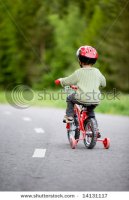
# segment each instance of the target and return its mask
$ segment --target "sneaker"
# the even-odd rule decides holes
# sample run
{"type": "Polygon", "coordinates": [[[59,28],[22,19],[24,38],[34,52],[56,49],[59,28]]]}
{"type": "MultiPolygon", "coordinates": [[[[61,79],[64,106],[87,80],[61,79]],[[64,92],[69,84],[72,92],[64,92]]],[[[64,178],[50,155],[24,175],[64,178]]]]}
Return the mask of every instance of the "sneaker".
{"type": "Polygon", "coordinates": [[[66,123],[66,120],[67,116],[65,115],[63,119],[63,123],[66,123]]]}
{"type": "Polygon", "coordinates": [[[73,123],[74,122],[74,118],[71,116],[68,117],[66,114],[63,119],[63,122],[66,123],[73,123]]]}

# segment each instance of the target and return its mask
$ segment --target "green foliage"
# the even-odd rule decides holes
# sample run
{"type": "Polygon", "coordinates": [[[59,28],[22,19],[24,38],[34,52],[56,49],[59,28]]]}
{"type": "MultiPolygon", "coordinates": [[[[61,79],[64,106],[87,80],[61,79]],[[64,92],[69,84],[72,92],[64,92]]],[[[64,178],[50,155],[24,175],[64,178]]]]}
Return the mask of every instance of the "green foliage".
{"type": "Polygon", "coordinates": [[[129,4],[126,0],[122,1],[112,0],[79,0],[81,1],[73,0],[53,0],[47,1],[48,0],[41,1],[37,0],[5,0],[7,1],[0,0],[0,79],[0,88],[2,89],[11,83],[21,83],[29,85],[37,89],[49,87],[54,87],[54,79],[68,75],[78,67],[78,63],[75,55],[78,47],[85,44],[92,45],[98,49],[99,53],[99,59],[97,65],[106,76],[108,82],[107,87],[109,89],[115,87],[120,90],[125,92],[129,92],[129,70],[128,63],[129,41],[128,37],[129,33],[129,24],[127,20],[129,17],[129,4]]]}
{"type": "Polygon", "coordinates": [[[75,63],[76,57],[76,50],[80,44],[80,39],[79,39],[82,34],[82,30],[84,29],[84,23],[83,19],[80,23],[80,17],[78,8],[72,5],[70,5],[68,9],[68,14],[66,15],[62,18],[60,18],[58,14],[54,14],[49,16],[49,20],[50,24],[53,28],[53,32],[54,40],[53,45],[51,45],[51,51],[47,51],[45,55],[45,62],[48,67],[48,73],[43,74],[42,77],[43,84],[46,88],[47,87],[54,84],[53,79],[53,77],[57,78],[66,74],[67,69],[71,66],[73,70],[75,67],[73,69],[73,64],[75,63]]]}
{"type": "Polygon", "coordinates": [[[127,4],[127,1],[119,1],[121,2],[114,3],[115,8],[114,13],[113,21],[110,26],[108,34],[106,36],[105,40],[102,44],[102,48],[104,49],[104,53],[102,57],[102,62],[105,66],[105,71],[109,84],[110,87],[114,86],[122,91],[127,92],[129,92],[129,71],[128,62],[129,42],[129,36],[128,38],[129,32],[129,25],[126,20],[129,18],[129,11],[128,13],[129,8],[129,4],[127,4]]]}
{"type": "MultiPolygon", "coordinates": [[[[42,91],[37,91],[34,93],[35,95],[34,101],[30,101],[30,105],[41,107],[54,107],[66,109],[66,103],[65,98],[66,100],[66,94],[60,92],[62,91],[58,90],[53,90],[49,89],[51,90],[46,90],[45,93],[43,89],[42,91]]],[[[121,94],[119,95],[119,99],[114,99],[110,100],[105,98],[105,99],[101,101],[101,103],[95,110],[95,112],[101,113],[116,114],[129,116],[129,95],[121,94]]],[[[8,103],[4,92],[0,92],[0,104],[3,104],[8,103]]]]}

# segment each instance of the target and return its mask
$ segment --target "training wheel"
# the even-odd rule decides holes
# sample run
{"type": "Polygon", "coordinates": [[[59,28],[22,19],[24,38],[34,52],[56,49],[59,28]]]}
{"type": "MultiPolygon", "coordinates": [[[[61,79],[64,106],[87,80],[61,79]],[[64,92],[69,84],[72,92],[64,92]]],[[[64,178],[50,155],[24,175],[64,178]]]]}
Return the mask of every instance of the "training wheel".
{"type": "Polygon", "coordinates": [[[103,143],[105,149],[109,149],[110,145],[110,139],[108,138],[104,138],[103,143]]]}

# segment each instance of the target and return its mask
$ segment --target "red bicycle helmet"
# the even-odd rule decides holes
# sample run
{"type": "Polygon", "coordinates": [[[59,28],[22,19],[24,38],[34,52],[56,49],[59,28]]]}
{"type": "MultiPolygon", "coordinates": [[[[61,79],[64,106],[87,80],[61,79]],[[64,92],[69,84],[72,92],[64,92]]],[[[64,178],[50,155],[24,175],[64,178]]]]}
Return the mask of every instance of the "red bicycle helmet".
{"type": "Polygon", "coordinates": [[[80,62],[86,64],[94,64],[98,58],[98,54],[96,50],[96,49],[90,46],[81,46],[77,51],[77,53],[76,54],[80,62]]]}

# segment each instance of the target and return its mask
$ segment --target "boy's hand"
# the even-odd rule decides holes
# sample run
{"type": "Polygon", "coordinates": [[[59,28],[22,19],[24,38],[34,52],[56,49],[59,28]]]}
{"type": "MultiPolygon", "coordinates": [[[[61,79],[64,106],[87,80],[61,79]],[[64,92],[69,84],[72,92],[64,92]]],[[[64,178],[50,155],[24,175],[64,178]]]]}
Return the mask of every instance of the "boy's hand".
{"type": "Polygon", "coordinates": [[[55,84],[58,85],[60,84],[60,80],[58,78],[56,81],[55,79],[55,84]]]}

